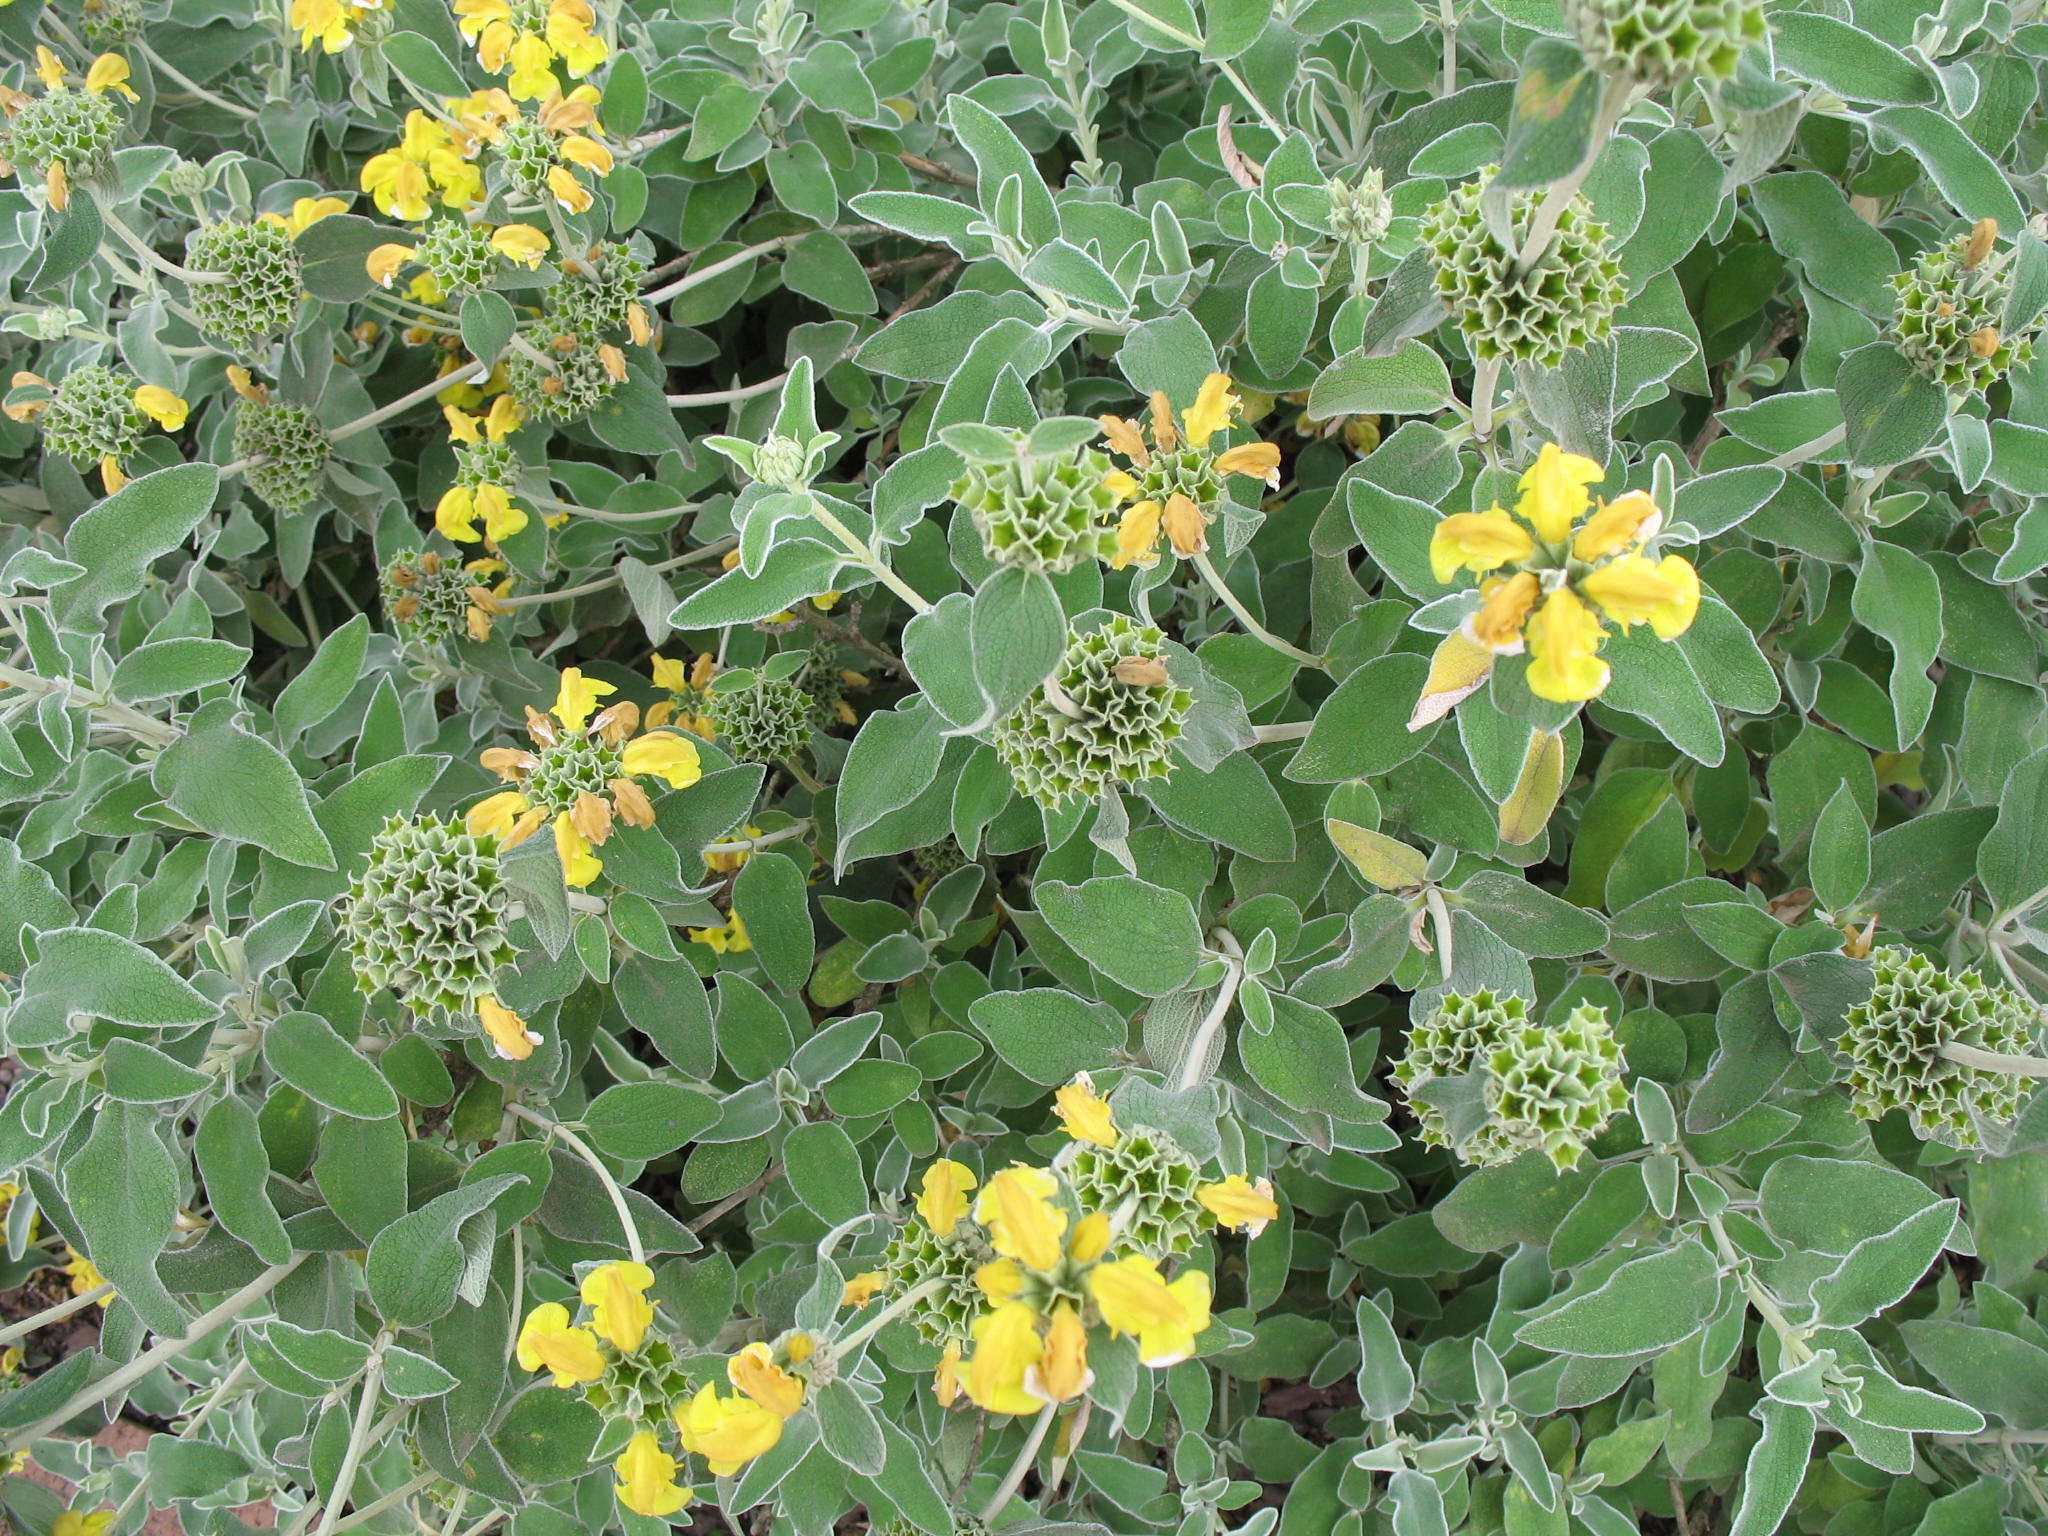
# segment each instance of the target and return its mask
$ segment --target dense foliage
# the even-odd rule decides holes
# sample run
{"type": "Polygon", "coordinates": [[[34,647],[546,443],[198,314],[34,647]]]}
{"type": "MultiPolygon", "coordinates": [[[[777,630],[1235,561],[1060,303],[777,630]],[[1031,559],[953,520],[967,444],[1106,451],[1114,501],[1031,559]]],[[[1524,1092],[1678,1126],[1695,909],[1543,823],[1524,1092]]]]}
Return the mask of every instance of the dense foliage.
{"type": "Polygon", "coordinates": [[[2048,892],[2048,372],[2033,360],[2048,291],[2038,0],[455,0],[0,0],[1,272],[0,1039],[7,1056],[0,1436],[77,1490],[0,1482],[7,1525],[35,1536],[133,1535],[152,1509],[219,1536],[264,1500],[289,1536],[663,1531],[1416,1536],[1994,1536],[2048,1529],[2048,1106],[2038,1094],[2048,892]],[[117,1411],[158,1432],[131,1455],[92,1442],[117,1411]]]}

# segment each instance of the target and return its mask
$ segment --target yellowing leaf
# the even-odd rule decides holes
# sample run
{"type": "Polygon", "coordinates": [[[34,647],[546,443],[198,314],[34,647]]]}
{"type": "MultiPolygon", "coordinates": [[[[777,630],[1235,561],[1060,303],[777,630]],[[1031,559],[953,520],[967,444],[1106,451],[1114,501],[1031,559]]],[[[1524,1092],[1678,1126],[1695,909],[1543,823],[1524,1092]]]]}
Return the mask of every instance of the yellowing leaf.
{"type": "Polygon", "coordinates": [[[1391,837],[1339,820],[1326,820],[1326,829],[1336,849],[1354,865],[1369,882],[1382,889],[1392,891],[1422,885],[1426,878],[1426,858],[1421,852],[1391,837]]]}

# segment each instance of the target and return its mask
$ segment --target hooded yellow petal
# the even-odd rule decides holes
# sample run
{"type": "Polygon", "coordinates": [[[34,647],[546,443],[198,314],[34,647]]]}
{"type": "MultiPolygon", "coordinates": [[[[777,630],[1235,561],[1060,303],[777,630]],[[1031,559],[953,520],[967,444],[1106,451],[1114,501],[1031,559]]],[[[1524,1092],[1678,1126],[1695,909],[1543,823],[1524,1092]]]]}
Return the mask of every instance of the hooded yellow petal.
{"type": "Polygon", "coordinates": [[[1227,374],[1211,373],[1205,379],[1192,406],[1182,414],[1182,424],[1186,440],[1195,447],[1204,448],[1216,432],[1226,429],[1240,407],[1240,401],[1232,391],[1232,382],[1227,374]]]}
{"type": "Polygon", "coordinates": [[[1430,556],[1432,573],[1439,582],[1449,583],[1459,570],[1487,572],[1528,559],[1536,547],[1528,529],[1497,506],[1484,513],[1456,513],[1442,519],[1431,533],[1430,556]]]}
{"type": "Polygon", "coordinates": [[[684,789],[698,782],[701,775],[701,758],[695,745],[685,737],[668,731],[657,731],[639,736],[625,745],[622,759],[625,773],[634,776],[658,776],[672,789],[684,789]]]}
{"type": "Polygon", "coordinates": [[[1565,452],[1556,443],[1543,446],[1535,463],[1522,476],[1518,484],[1522,494],[1515,509],[1546,544],[1562,544],[1569,536],[1572,526],[1590,505],[1591,497],[1585,486],[1605,478],[1605,468],[1589,458],[1565,452]]]}
{"type": "Polygon", "coordinates": [[[1569,588],[1551,594],[1535,612],[1525,631],[1531,660],[1526,679],[1532,693],[1551,702],[1569,703],[1594,698],[1606,687],[1611,669],[1597,654],[1603,635],[1599,620],[1569,588]]]}
{"type": "Polygon", "coordinates": [[[653,1310],[644,1293],[654,1284],[653,1271],[644,1264],[627,1261],[613,1261],[601,1265],[583,1277],[579,1293],[583,1302],[592,1309],[592,1328],[624,1354],[638,1350],[653,1319],[653,1310]]]}
{"type": "Polygon", "coordinates": [[[968,1211],[967,1195],[978,1187],[979,1182],[973,1171],[963,1164],[949,1159],[940,1159],[925,1169],[917,1202],[918,1213],[933,1231],[942,1235],[950,1235],[968,1211]]]}

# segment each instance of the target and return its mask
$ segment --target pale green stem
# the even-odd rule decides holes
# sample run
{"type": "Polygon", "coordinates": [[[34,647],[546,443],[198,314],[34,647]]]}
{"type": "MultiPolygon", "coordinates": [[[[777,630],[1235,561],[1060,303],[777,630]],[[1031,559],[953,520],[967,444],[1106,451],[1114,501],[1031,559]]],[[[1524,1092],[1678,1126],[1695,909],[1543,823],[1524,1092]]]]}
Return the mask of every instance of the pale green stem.
{"type": "Polygon", "coordinates": [[[664,303],[691,289],[785,246],[795,243],[802,236],[793,234],[776,237],[756,244],[682,276],[670,283],[641,295],[641,302],[651,306],[664,303]]]}
{"type": "MultiPolygon", "coordinates": [[[[1731,1272],[1740,1275],[1748,1302],[1777,1336],[1787,1365],[1796,1366],[1813,1355],[1801,1331],[1786,1318],[1775,1300],[1754,1277],[1732,1242],[1719,1215],[1709,1215],[1707,1224],[1723,1263],[1731,1272]]],[[[1688,1170],[1702,1179],[1709,1176],[1687,1147],[1680,1145],[1677,1150],[1688,1170]]]]}
{"type": "Polygon", "coordinates": [[[933,605],[919,594],[877,557],[873,550],[813,495],[806,495],[811,515],[838,539],[854,560],[903,600],[916,612],[921,614],[930,611],[933,605]]]}
{"type": "Polygon", "coordinates": [[[1211,1045],[1226,1019],[1243,979],[1242,951],[1234,935],[1226,929],[1218,928],[1210,935],[1223,951],[1227,969],[1216,998],[1192,1037],[1176,1083],[1177,1091],[1187,1091],[1199,1086],[1207,1075],[1206,1060],[1211,1045]]]}
{"type": "Polygon", "coordinates": [[[1951,1042],[1939,1048],[1937,1054],[1956,1063],[1978,1070],[2035,1079],[2048,1079],[2048,1059],[1986,1050],[1959,1042],[1951,1042]]]}
{"type": "Polygon", "coordinates": [[[274,1266],[199,1317],[183,1335],[160,1343],[72,1397],[64,1406],[11,1436],[4,1442],[7,1453],[20,1450],[86,1409],[119,1396],[161,1366],[202,1342],[219,1325],[236,1317],[256,1301],[267,1295],[310,1255],[298,1254],[287,1262],[274,1266]]]}
{"type": "Polygon", "coordinates": [[[113,1294],[114,1288],[110,1282],[103,1282],[84,1293],[67,1299],[0,1330],[0,1347],[10,1344],[15,1340],[52,1323],[63,1320],[113,1294]]]}
{"type": "Polygon", "coordinates": [[[202,86],[167,61],[146,42],[139,42],[133,46],[149,61],[155,69],[196,98],[246,120],[254,120],[259,114],[202,86]]]}
{"type": "Polygon", "coordinates": [[[807,817],[793,825],[756,837],[707,844],[701,851],[706,857],[745,852],[767,847],[802,836],[811,829],[812,823],[807,817]]]}
{"type": "Polygon", "coordinates": [[[698,393],[672,394],[665,397],[672,408],[683,408],[742,402],[779,389],[788,377],[787,372],[751,385],[722,391],[698,393]]]}
{"type": "MultiPolygon", "coordinates": [[[[536,507],[546,512],[586,517],[603,522],[617,524],[634,524],[672,518],[699,509],[700,503],[681,503],[669,508],[639,512],[618,512],[588,507],[550,497],[524,497],[536,507]]],[[[722,547],[730,547],[736,540],[719,541],[722,547]]]]}
{"type": "Polygon", "coordinates": [[[1296,647],[1273,634],[1257,621],[1224,581],[1205,551],[1197,550],[1191,557],[1193,564],[1214,593],[1250,636],[1278,652],[1306,665],[1320,668],[1326,665],[1325,659],[1296,647]]]}
{"type": "Polygon", "coordinates": [[[87,709],[102,716],[108,724],[144,741],[161,746],[179,740],[184,733],[175,726],[145,714],[119,701],[86,691],[68,679],[50,679],[0,663],[0,684],[19,689],[31,696],[53,693],[63,693],[68,704],[87,709]]]}
{"type": "MultiPolygon", "coordinates": [[[[509,608],[537,606],[587,595],[608,589],[621,583],[623,577],[614,574],[572,587],[548,592],[528,594],[499,599],[502,606],[509,608]]],[[[680,556],[652,564],[647,568],[658,573],[721,555],[738,542],[736,537],[728,537],[680,556]]]]}
{"type": "Polygon", "coordinates": [[[161,256],[109,209],[103,207],[100,211],[105,227],[127,244],[133,252],[158,272],[195,286],[226,284],[232,280],[224,273],[196,273],[161,256]]]}
{"type": "Polygon", "coordinates": [[[883,1327],[918,1303],[941,1290],[945,1282],[933,1280],[918,1285],[891,1301],[852,1332],[842,1337],[829,1341],[831,1349],[838,1355],[849,1354],[863,1344],[883,1327]]]}
{"type": "Polygon", "coordinates": [[[1431,917],[1436,939],[1441,980],[1446,984],[1450,983],[1455,967],[1452,916],[1439,888],[1434,885],[1425,887],[1424,900],[1431,917]]]}
{"type": "Polygon", "coordinates": [[[1048,1403],[1037,1417],[1025,1444],[996,1492],[982,1510],[980,1518],[984,1524],[992,1524],[1014,1495],[1033,1464],[1047,1434],[1058,1406],[1048,1403]]]}
{"type": "Polygon", "coordinates": [[[1314,721],[1297,721],[1254,726],[1254,739],[1257,744],[1296,741],[1306,738],[1313,729],[1314,721]]]}
{"type": "Polygon", "coordinates": [[[1073,1453],[1078,1446],[1086,1430],[1092,1407],[1092,1400],[1083,1396],[1070,1422],[1065,1437],[1065,1447],[1063,1451],[1056,1448],[1052,1462],[1046,1474],[1040,1505],[1041,1513],[1049,1512],[1063,1480],[1073,1453]]]}
{"type": "Polygon", "coordinates": [[[1472,390],[1471,415],[1473,438],[1481,445],[1489,448],[1496,428],[1494,405],[1504,361],[1500,356],[1480,360],[1476,363],[1472,390]]]}
{"type": "Polygon", "coordinates": [[[1517,254],[1514,269],[1517,275],[1527,272],[1543,256],[1572,198],[1590,173],[1634,99],[1634,87],[1622,78],[1608,82],[1583,158],[1573,170],[1547,188],[1517,254]]]}
{"type": "Polygon", "coordinates": [[[604,1188],[622,1225],[631,1258],[635,1263],[645,1264],[646,1254],[623,1191],[592,1149],[569,1129],[519,1104],[510,1102],[506,1107],[509,1113],[561,1140],[589,1166],[604,1188]]]}
{"type": "Polygon", "coordinates": [[[441,376],[343,426],[329,430],[329,438],[338,440],[369,429],[433,398],[446,389],[466,383],[481,382],[491,371],[481,363],[470,369],[466,378],[462,369],[441,376]]]}
{"type": "Polygon", "coordinates": [[[1788,469],[1813,459],[1844,441],[1846,437],[1846,424],[1833,428],[1819,437],[1797,446],[1766,461],[1767,467],[1788,469]]]}
{"type": "Polygon", "coordinates": [[[388,1511],[436,1481],[439,1475],[430,1471],[419,1474],[388,1494],[360,1508],[339,1522],[334,1529],[337,1536],[388,1511]]]}
{"type": "Polygon", "coordinates": [[[370,1431],[385,1368],[384,1346],[389,1341],[381,1336],[372,1352],[364,1374],[358,1411],[332,1491],[323,1511],[315,1536],[331,1536],[351,1493],[370,1439],[370,1431]]]}

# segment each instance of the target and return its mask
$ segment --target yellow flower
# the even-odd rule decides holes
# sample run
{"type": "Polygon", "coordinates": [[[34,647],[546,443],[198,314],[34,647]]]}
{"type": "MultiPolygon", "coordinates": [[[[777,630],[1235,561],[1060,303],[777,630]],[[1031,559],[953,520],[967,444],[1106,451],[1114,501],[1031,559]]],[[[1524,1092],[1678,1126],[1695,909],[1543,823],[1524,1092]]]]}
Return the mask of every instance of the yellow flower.
{"type": "Polygon", "coordinates": [[[593,35],[596,19],[594,12],[585,0],[552,0],[546,25],[546,39],[573,77],[580,78],[604,61],[608,54],[608,47],[602,39],[593,35]]]}
{"type": "Polygon", "coordinates": [[[1484,513],[1456,513],[1442,519],[1433,530],[1430,547],[1432,573],[1440,583],[1448,583],[1459,569],[1482,573],[1527,560],[1533,554],[1535,545],[1528,529],[1497,506],[1484,513]]]}
{"type": "Polygon", "coordinates": [[[1094,1381],[1094,1374],[1088,1365],[1086,1333],[1076,1310],[1070,1302],[1060,1302],[1054,1309],[1038,1363],[1027,1369],[1023,1387],[1027,1393],[1047,1403],[1069,1402],[1082,1395],[1094,1381]]]}
{"type": "Polygon", "coordinates": [[[543,1037],[528,1029],[523,1018],[491,995],[478,999],[477,1008],[479,1021],[492,1043],[495,1053],[503,1059],[516,1061],[528,1059],[543,1037]]]}
{"type": "Polygon", "coordinates": [[[660,1518],[675,1514],[687,1505],[694,1496],[693,1489],[676,1483],[677,1462],[661,1449],[658,1437],[652,1430],[641,1430],[634,1434],[626,1450],[614,1464],[619,1478],[615,1491],[620,1504],[637,1515],[660,1518]]]}
{"type": "Polygon", "coordinates": [[[1278,489],[1280,481],[1281,450],[1277,444],[1256,442],[1228,448],[1214,460],[1217,471],[1227,474],[1245,474],[1264,480],[1270,488],[1278,489]]]}
{"type": "Polygon", "coordinates": [[[517,790],[506,790],[492,794],[469,809],[465,818],[466,828],[473,837],[489,834],[502,839],[510,833],[518,817],[529,809],[529,800],[517,790]]]}
{"type": "Polygon", "coordinates": [[[571,1326],[569,1311],[559,1303],[544,1303],[532,1309],[523,1323],[516,1345],[516,1357],[521,1367],[529,1371],[551,1370],[556,1387],[568,1387],[594,1381],[604,1373],[605,1362],[594,1337],[587,1329],[571,1326]]]}
{"type": "Polygon", "coordinates": [[[1596,615],[1568,588],[1552,593],[1535,612],[1525,631],[1531,659],[1527,675],[1528,688],[1537,696],[1554,702],[1576,702],[1595,697],[1607,686],[1611,668],[1596,655],[1604,635],[1596,615]]]}
{"type": "Polygon", "coordinates": [[[68,173],[63,159],[51,159],[45,173],[45,184],[46,196],[50,206],[60,211],[68,210],[69,192],[68,173]]]}
{"type": "Polygon", "coordinates": [[[1118,1140],[1109,1104],[1095,1093],[1092,1078],[1083,1071],[1055,1093],[1055,1108],[1068,1137],[1106,1147],[1114,1147],[1118,1140]]]}
{"type": "Polygon", "coordinates": [[[550,167],[547,173],[546,182],[556,201],[567,211],[579,215],[591,206],[593,199],[591,192],[564,166],[558,164],[550,167]]]}
{"type": "Polygon", "coordinates": [[[443,494],[435,508],[436,529],[453,542],[472,543],[481,540],[492,549],[523,530],[530,520],[525,511],[513,503],[503,487],[487,483],[472,487],[456,485],[443,494]],[[483,524],[481,533],[475,526],[480,518],[483,524]]]}
{"type": "Polygon", "coordinates": [[[1580,592],[1625,629],[1647,621],[1661,639],[1675,639],[1689,629],[1700,603],[1700,585],[1694,568],[1680,556],[1670,554],[1655,562],[1642,555],[1629,553],[1592,571],[1578,583],[1580,592]]]}
{"type": "Polygon", "coordinates": [[[552,70],[553,52],[544,37],[529,32],[520,34],[511,47],[506,59],[510,73],[505,88],[515,101],[538,100],[558,87],[552,70]]]}
{"type": "Polygon", "coordinates": [[[978,1187],[978,1178],[966,1165],[950,1159],[941,1159],[931,1164],[925,1171],[917,1204],[918,1213],[930,1228],[941,1235],[950,1235],[968,1210],[967,1195],[978,1187]]]}
{"type": "Polygon", "coordinates": [[[1528,617],[1541,595],[1540,579],[1533,573],[1524,571],[1506,579],[1490,578],[1481,585],[1482,601],[1480,607],[1468,618],[1464,627],[1469,637],[1492,654],[1520,654],[1524,647],[1523,632],[1528,617]]]}
{"type": "Polygon", "coordinates": [[[54,90],[64,85],[66,72],[60,60],[48,47],[40,44],[36,46],[36,72],[47,89],[54,90]]]}
{"type": "Polygon", "coordinates": [[[625,773],[636,777],[647,775],[659,777],[672,789],[685,789],[698,782],[702,772],[700,755],[695,745],[685,737],[672,732],[656,731],[639,736],[625,746],[622,757],[625,773]]]}
{"type": "Polygon", "coordinates": [[[681,659],[664,657],[657,652],[651,655],[650,677],[655,686],[673,692],[684,692],[690,687],[687,669],[681,659]]]}
{"type": "Polygon", "coordinates": [[[1025,1281],[1023,1270],[1015,1259],[1001,1258],[980,1265],[974,1273],[974,1283],[992,1305],[998,1305],[1014,1300],[1021,1294],[1025,1281]]]}
{"type": "Polygon", "coordinates": [[[801,1410],[805,1391],[804,1382],[775,1363],[771,1346],[757,1342],[747,1345],[727,1360],[727,1376],[730,1383],[754,1402],[785,1420],[801,1410]]]}
{"type": "Polygon", "coordinates": [[[499,226],[491,235],[491,244],[499,254],[530,269],[537,267],[551,249],[548,237],[532,225],[520,223],[499,226]]]}
{"type": "Polygon", "coordinates": [[[574,134],[564,138],[557,147],[557,152],[564,161],[590,169],[601,178],[609,175],[614,167],[614,156],[607,147],[586,135],[574,134]]]}
{"type": "Polygon", "coordinates": [[[573,826],[570,813],[563,811],[553,819],[553,832],[558,856],[563,867],[565,884],[578,888],[588,886],[602,872],[602,862],[592,854],[590,842],[573,826]]]}
{"type": "Polygon", "coordinates": [[[1178,555],[1187,556],[1206,551],[1208,547],[1206,537],[1207,518],[1190,498],[1182,492],[1176,491],[1169,496],[1162,515],[1162,525],[1167,533],[1169,544],[1178,555]]]}
{"type": "MultiPolygon", "coordinates": [[[[703,856],[708,869],[721,873],[731,873],[743,867],[749,860],[752,851],[744,845],[727,852],[706,851],[703,856]]],[[[746,839],[759,838],[762,834],[761,828],[749,822],[741,828],[740,837],[746,839]]]]}
{"type": "Polygon", "coordinates": [[[616,685],[598,679],[586,678],[578,667],[570,667],[561,671],[557,697],[552,707],[552,713],[565,728],[572,731],[583,731],[602,699],[618,692],[616,685]]]}
{"type": "Polygon", "coordinates": [[[381,287],[390,288],[398,270],[416,255],[416,247],[397,243],[384,243],[374,248],[365,259],[366,273],[381,287]]]}
{"type": "Polygon", "coordinates": [[[1578,560],[1595,561],[1640,544],[1655,535],[1661,526],[1662,512],[1645,492],[1632,491],[1610,503],[1605,503],[1582,523],[1574,538],[1572,552],[1578,560]]]}
{"type": "MultiPolygon", "coordinates": [[[[1097,418],[1112,449],[1143,467],[1149,463],[1150,453],[1138,425],[1124,418],[1106,414],[1097,418]]],[[[1136,490],[1136,481],[1130,481],[1130,491],[1118,491],[1119,496],[1127,496],[1136,490]]]]}
{"type": "Polygon", "coordinates": [[[317,40],[329,54],[342,52],[351,42],[350,9],[344,0],[294,0],[288,15],[288,24],[300,32],[302,51],[310,51],[317,40]]]}
{"type": "Polygon", "coordinates": [[[114,53],[105,53],[98,56],[89,67],[85,84],[86,91],[97,94],[112,90],[118,92],[131,102],[139,102],[139,94],[128,84],[131,74],[130,67],[125,59],[114,53]]]}
{"type": "Polygon", "coordinates": [[[117,492],[127,483],[129,478],[117,457],[112,454],[105,454],[100,461],[100,468],[104,489],[109,495],[117,492]]]}
{"type": "Polygon", "coordinates": [[[285,229],[295,236],[323,218],[346,211],[348,205],[346,201],[333,197],[301,197],[294,200],[290,215],[268,212],[258,215],[259,222],[269,223],[285,229]]]}
{"type": "Polygon", "coordinates": [[[1222,1226],[1242,1231],[1255,1239],[1268,1223],[1279,1216],[1270,1181],[1262,1177],[1255,1185],[1241,1175],[1230,1175],[1219,1183],[1201,1188],[1198,1192],[1200,1202],[1222,1226]]]}
{"type": "Polygon", "coordinates": [[[1522,493],[1515,509],[1545,543],[1557,545],[1565,542],[1575,521],[1586,511],[1592,498],[1585,487],[1604,478],[1604,467],[1589,458],[1564,452],[1556,443],[1544,444],[1534,465],[1521,476],[1518,486],[1522,493]]]}
{"type": "Polygon", "coordinates": [[[1123,470],[1113,470],[1103,476],[1102,484],[1121,501],[1126,501],[1137,495],[1141,484],[1132,476],[1123,470]]]}
{"type": "Polygon", "coordinates": [[[185,425],[189,412],[188,403],[168,389],[155,385],[142,385],[133,393],[132,402],[137,410],[156,421],[163,430],[175,432],[185,425]]]}
{"type": "Polygon", "coordinates": [[[729,913],[725,927],[686,929],[686,936],[692,942],[705,944],[718,954],[748,952],[752,946],[743,920],[737,912],[729,913]]]}
{"type": "Polygon", "coordinates": [[[886,1274],[881,1271],[865,1271],[856,1274],[845,1283],[840,1304],[841,1307],[862,1308],[886,1287],[886,1274]]]}
{"type": "Polygon", "coordinates": [[[1036,1327],[1036,1313],[1024,1302],[1010,1301],[981,1316],[973,1325],[974,1353],[967,1363],[962,1384],[970,1400],[986,1411],[1011,1415],[1034,1414],[1043,1407],[1043,1400],[1025,1389],[1025,1377],[1038,1366],[1042,1350],[1036,1327]]]}
{"type": "Polygon", "coordinates": [[[1134,563],[1147,569],[1157,561],[1156,545],[1163,514],[1161,503],[1147,498],[1128,507],[1120,518],[1116,538],[1117,551],[1112,561],[1113,568],[1122,569],[1134,563]]]}
{"type": "Polygon", "coordinates": [[[960,1377],[961,1347],[957,1340],[949,1340],[944,1347],[941,1359],[934,1370],[933,1390],[935,1398],[941,1407],[950,1407],[958,1398],[961,1387],[960,1377]]]}
{"type": "Polygon", "coordinates": [[[599,1266],[584,1277],[578,1291],[583,1302],[592,1309],[591,1327],[623,1353],[632,1353],[639,1348],[653,1319],[653,1309],[644,1294],[654,1283],[653,1271],[641,1262],[611,1261],[599,1266]]]}
{"type": "Polygon", "coordinates": [[[1240,400],[1232,393],[1232,382],[1227,374],[1211,373],[1204,380],[1195,402],[1182,416],[1182,427],[1187,441],[1196,448],[1205,448],[1213,435],[1218,431],[1226,429],[1240,407],[1240,400]]]}
{"type": "Polygon", "coordinates": [[[370,194],[380,211],[410,221],[425,219],[431,209],[432,185],[424,164],[404,158],[396,152],[386,151],[373,156],[364,164],[359,178],[362,189],[370,194]]]}
{"type": "Polygon", "coordinates": [[[1108,1216],[1101,1212],[1093,1212],[1076,1223],[1067,1240],[1067,1252],[1070,1259],[1080,1265],[1090,1264],[1099,1259],[1109,1246],[1112,1231],[1108,1216]]]}
{"type": "Polygon", "coordinates": [[[991,1243],[998,1254],[1018,1259],[1030,1269],[1049,1272],[1059,1264],[1062,1237],[1068,1225],[1067,1211],[1052,1202],[1059,1186],[1050,1171],[1015,1165],[992,1175],[976,1202],[975,1217],[990,1230],[991,1243]]]}
{"type": "MultiPolygon", "coordinates": [[[[73,1296],[82,1296],[107,1283],[105,1277],[88,1258],[67,1246],[68,1262],[63,1266],[73,1296]]],[[[110,1292],[97,1303],[104,1308],[111,1302],[114,1293],[110,1292]]]]}
{"type": "Polygon", "coordinates": [[[1141,1363],[1155,1367],[1173,1364],[1192,1355],[1195,1337],[1210,1324],[1210,1282],[1204,1271],[1191,1269],[1170,1284],[1163,1279],[1151,1258],[1132,1256],[1093,1268],[1087,1278],[1088,1287],[1106,1324],[1115,1335],[1130,1334],[1137,1336],[1141,1363]]]}
{"type": "Polygon", "coordinates": [[[676,1406],[675,1416],[685,1450],[705,1457],[714,1475],[726,1476],[774,1447],[781,1437],[784,1419],[745,1396],[720,1397],[714,1384],[706,1383],[693,1398],[676,1406]]]}
{"type": "Polygon", "coordinates": [[[112,1525],[116,1512],[109,1507],[88,1512],[66,1510],[58,1515],[51,1525],[51,1536],[102,1536],[112,1525]]]}

